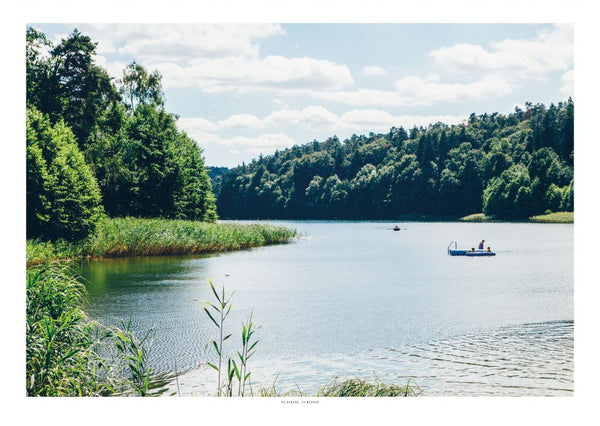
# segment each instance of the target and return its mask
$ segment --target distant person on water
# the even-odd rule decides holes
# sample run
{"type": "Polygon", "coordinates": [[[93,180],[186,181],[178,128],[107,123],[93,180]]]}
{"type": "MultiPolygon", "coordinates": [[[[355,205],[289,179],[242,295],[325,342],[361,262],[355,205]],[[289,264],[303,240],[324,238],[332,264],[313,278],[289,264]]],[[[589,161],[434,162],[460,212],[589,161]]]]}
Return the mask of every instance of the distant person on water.
{"type": "Polygon", "coordinates": [[[484,249],[484,244],[485,240],[482,240],[479,244],[478,249],[484,249]]]}

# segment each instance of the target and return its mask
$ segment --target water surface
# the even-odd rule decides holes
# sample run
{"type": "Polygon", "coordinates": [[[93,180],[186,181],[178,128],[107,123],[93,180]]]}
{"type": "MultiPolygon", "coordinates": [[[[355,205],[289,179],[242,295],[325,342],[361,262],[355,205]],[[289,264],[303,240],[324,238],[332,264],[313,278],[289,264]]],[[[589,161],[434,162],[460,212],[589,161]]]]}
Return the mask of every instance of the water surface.
{"type": "MultiPolygon", "coordinates": [[[[238,334],[242,322],[252,310],[260,342],[250,367],[256,384],[270,385],[275,381],[281,391],[298,388],[310,393],[336,376],[375,376],[386,383],[416,383],[425,394],[494,395],[570,395],[573,388],[573,225],[500,223],[399,223],[402,230],[395,233],[391,222],[285,222],[303,235],[294,243],[210,256],[194,257],[121,259],[85,264],[83,270],[90,296],[89,315],[103,322],[116,322],[119,318],[132,319],[133,328],[142,332],[153,327],[156,335],[152,350],[152,366],[161,371],[187,370],[178,380],[184,394],[203,394],[214,392],[214,379],[203,363],[215,358],[205,345],[217,332],[202,310],[200,300],[213,300],[207,280],[234,293],[229,329],[238,334]],[[473,258],[447,256],[449,241],[458,240],[459,247],[471,248],[482,239],[497,253],[497,257],[473,258]]],[[[228,343],[232,352],[239,347],[237,334],[228,343]]]]}

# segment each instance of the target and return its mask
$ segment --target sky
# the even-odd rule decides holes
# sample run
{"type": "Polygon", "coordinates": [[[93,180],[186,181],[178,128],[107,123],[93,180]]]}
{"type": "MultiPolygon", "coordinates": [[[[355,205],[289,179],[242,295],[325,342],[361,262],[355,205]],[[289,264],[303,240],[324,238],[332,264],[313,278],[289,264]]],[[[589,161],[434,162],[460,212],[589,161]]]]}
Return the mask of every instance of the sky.
{"type": "Polygon", "coordinates": [[[206,165],[231,167],[294,145],[324,140],[335,135],[342,140],[354,135],[388,132],[391,127],[426,126],[433,123],[459,124],[472,113],[509,113],[526,102],[550,104],[564,101],[573,96],[574,33],[572,24],[489,23],[485,24],[348,23],[154,24],[40,23],[28,22],[56,43],[76,29],[98,43],[96,62],[116,78],[121,77],[124,67],[134,61],[151,71],[157,70],[161,75],[167,111],[179,116],[178,126],[203,147],[206,165]]]}

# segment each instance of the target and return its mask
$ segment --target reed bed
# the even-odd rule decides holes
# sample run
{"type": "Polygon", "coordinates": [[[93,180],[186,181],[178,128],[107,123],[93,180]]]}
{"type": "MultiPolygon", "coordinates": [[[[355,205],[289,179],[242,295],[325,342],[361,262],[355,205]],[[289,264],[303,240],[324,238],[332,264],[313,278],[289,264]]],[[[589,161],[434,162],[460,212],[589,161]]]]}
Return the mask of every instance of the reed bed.
{"type": "Polygon", "coordinates": [[[491,218],[487,216],[483,213],[476,213],[461,218],[458,220],[465,222],[486,222],[491,220],[491,218]]]}
{"type": "Polygon", "coordinates": [[[551,223],[574,223],[574,212],[554,212],[556,213],[551,213],[543,215],[535,216],[531,217],[530,221],[534,222],[551,223]]]}
{"type": "Polygon", "coordinates": [[[90,246],[90,254],[95,257],[145,256],[199,254],[236,250],[286,242],[295,236],[295,232],[281,226],[260,224],[209,223],[183,220],[142,219],[124,218],[105,221],[90,246]]]}
{"type": "Polygon", "coordinates": [[[92,259],[141,256],[188,255],[230,251],[288,242],[296,236],[296,231],[282,226],[266,224],[211,223],[183,220],[114,218],[103,221],[92,236],[85,240],[75,243],[60,241],[50,243],[34,240],[27,242],[27,266],[60,259],[92,259]]]}

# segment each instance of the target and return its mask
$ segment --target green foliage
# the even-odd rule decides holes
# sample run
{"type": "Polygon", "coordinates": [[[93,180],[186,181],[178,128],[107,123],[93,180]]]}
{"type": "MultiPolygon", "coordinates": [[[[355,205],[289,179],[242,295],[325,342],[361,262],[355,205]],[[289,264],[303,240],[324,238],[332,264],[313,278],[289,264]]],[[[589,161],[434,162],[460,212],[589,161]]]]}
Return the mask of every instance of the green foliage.
{"type": "Polygon", "coordinates": [[[102,220],[95,233],[84,240],[73,243],[63,240],[48,242],[33,240],[27,240],[27,265],[42,263],[48,260],[121,257],[126,256],[180,255],[209,253],[245,249],[272,244],[286,243],[296,236],[296,231],[282,226],[263,224],[205,223],[196,221],[124,218],[102,220]]]}
{"type": "Polygon", "coordinates": [[[118,94],[106,71],[94,63],[93,59],[97,45],[88,37],[75,30],[55,47],[48,41],[43,33],[38,32],[32,28],[27,28],[27,98],[28,104],[47,114],[53,124],[63,120],[72,130],[80,149],[85,150],[87,138],[92,131],[99,116],[110,104],[118,99],[118,94]],[[52,49],[45,55],[42,49],[52,49]]]}
{"type": "MultiPolygon", "coordinates": [[[[95,63],[96,43],[76,30],[55,46],[42,34],[29,26],[26,39],[27,101],[29,109],[41,111],[54,131],[54,138],[66,139],[78,146],[97,181],[105,209],[109,216],[158,217],[201,220],[213,222],[217,219],[216,202],[204,164],[201,148],[184,133],[178,130],[175,116],[165,111],[160,75],[157,71],[149,72],[134,62],[125,68],[122,78],[115,83],[104,69],[95,63]],[[69,128],[72,136],[65,136],[69,128]]],[[[31,225],[36,229],[32,236],[75,238],[85,234],[85,229],[78,230],[74,236],[66,235],[63,229],[54,228],[48,208],[54,209],[47,192],[64,192],[65,188],[54,188],[55,181],[64,181],[72,177],[67,174],[54,175],[63,170],[58,163],[53,170],[43,163],[49,161],[45,153],[34,147],[29,149],[30,138],[47,139],[31,132],[28,124],[28,169],[34,176],[28,180],[28,203],[32,203],[31,225]]],[[[86,211],[78,212],[75,205],[68,218],[62,211],[61,221],[85,221],[86,211]]],[[[82,161],[79,154],[74,154],[77,164],[82,161]]]]}
{"type": "Polygon", "coordinates": [[[61,122],[52,126],[48,118],[34,108],[27,108],[27,238],[34,238],[78,240],[92,233],[103,216],[103,209],[101,205],[101,196],[94,176],[78,147],[70,130],[61,122]]]}
{"type": "Polygon", "coordinates": [[[221,179],[217,204],[220,216],[226,218],[338,219],[390,219],[400,217],[421,218],[425,217],[456,218],[483,211],[497,219],[522,219],[549,209],[572,209],[573,149],[573,102],[569,100],[549,107],[528,104],[526,111],[516,108],[514,113],[506,115],[496,113],[470,116],[467,123],[450,126],[440,123],[407,131],[402,128],[393,128],[386,134],[354,135],[341,143],[336,136],[323,142],[313,142],[274,153],[228,171],[221,179]],[[521,177],[517,186],[511,181],[521,177]]]}
{"type": "Polygon", "coordinates": [[[164,105],[164,96],[161,85],[162,76],[156,70],[150,74],[140,65],[134,61],[125,68],[122,79],[119,81],[120,85],[119,92],[125,104],[129,110],[134,111],[139,104],[149,104],[164,105]]]}
{"type": "Polygon", "coordinates": [[[85,289],[67,264],[47,263],[27,270],[26,289],[26,387],[28,396],[93,396],[133,394],[148,396],[151,378],[150,370],[145,367],[148,350],[144,342],[137,339],[126,327],[124,331],[117,328],[108,328],[88,320],[82,309],[86,299],[85,289]],[[126,372],[125,367],[130,369],[131,375],[126,372]]]}
{"type": "Polygon", "coordinates": [[[399,397],[418,396],[421,392],[415,385],[411,386],[410,379],[406,386],[388,385],[378,381],[372,382],[365,379],[354,378],[341,381],[335,380],[319,389],[317,393],[317,397],[399,397]]]}
{"type": "Polygon", "coordinates": [[[530,177],[527,168],[521,164],[517,164],[512,166],[498,177],[494,177],[490,182],[484,192],[483,210],[486,215],[495,218],[498,216],[498,212],[502,212],[502,217],[508,219],[522,219],[527,218],[532,215],[534,211],[530,177]]]}
{"type": "Polygon", "coordinates": [[[254,353],[258,341],[253,341],[252,339],[255,329],[251,313],[246,323],[242,323],[242,350],[237,352],[239,363],[234,359],[228,357],[226,361],[227,365],[227,369],[225,371],[223,363],[225,359],[224,348],[224,342],[232,336],[232,334],[224,335],[224,323],[232,308],[231,300],[233,296],[233,293],[226,295],[224,286],[219,293],[209,279],[210,288],[217,302],[216,304],[207,301],[203,302],[202,308],[212,322],[219,329],[219,336],[217,340],[211,340],[207,345],[213,348],[218,358],[218,364],[206,363],[212,368],[216,370],[218,374],[217,385],[217,396],[233,396],[233,382],[236,377],[238,381],[238,391],[237,396],[245,397],[246,385],[249,381],[251,373],[248,370],[248,361],[254,353]],[[222,378],[224,372],[225,373],[225,380],[222,384],[222,378]]]}
{"type": "Polygon", "coordinates": [[[482,213],[476,213],[460,218],[460,221],[469,222],[483,222],[488,221],[491,219],[482,213]]]}
{"type": "MultiPolygon", "coordinates": [[[[224,357],[223,350],[223,346],[225,341],[233,335],[231,334],[224,335],[224,323],[230,312],[232,307],[231,300],[233,293],[226,295],[224,286],[220,295],[216,290],[212,282],[209,280],[210,287],[217,301],[216,305],[210,302],[205,301],[202,307],[204,311],[212,322],[216,325],[219,331],[219,336],[218,340],[212,340],[206,345],[213,347],[218,359],[218,364],[207,363],[207,364],[218,372],[217,389],[217,396],[221,396],[223,389],[221,380],[223,369],[223,361],[224,357]],[[210,307],[215,311],[212,315],[210,307]]],[[[227,385],[224,392],[226,396],[231,396],[233,374],[231,357],[226,360],[228,365],[227,374],[227,385]]]]}
{"type": "Polygon", "coordinates": [[[114,329],[114,345],[122,360],[120,367],[122,376],[127,378],[135,394],[142,397],[149,396],[151,373],[151,369],[148,365],[150,338],[153,334],[153,330],[149,330],[141,339],[131,332],[131,320],[127,323],[123,322],[122,329],[114,329]]]}
{"type": "Polygon", "coordinates": [[[574,223],[574,212],[555,212],[550,214],[534,216],[529,219],[533,222],[559,223],[574,223]]]}

